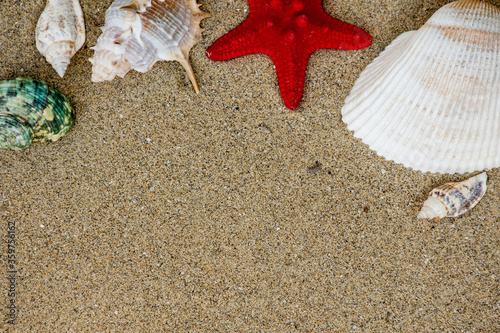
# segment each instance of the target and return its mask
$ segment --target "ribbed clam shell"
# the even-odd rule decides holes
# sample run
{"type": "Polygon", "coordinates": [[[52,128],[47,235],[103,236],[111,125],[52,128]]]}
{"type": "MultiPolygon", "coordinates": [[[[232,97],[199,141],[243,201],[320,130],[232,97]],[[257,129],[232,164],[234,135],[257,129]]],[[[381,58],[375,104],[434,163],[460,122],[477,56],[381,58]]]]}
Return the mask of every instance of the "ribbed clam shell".
{"type": "Polygon", "coordinates": [[[23,149],[30,145],[32,141],[56,141],[70,131],[75,121],[75,112],[70,102],[61,92],[39,80],[21,77],[0,82],[0,148],[16,150],[23,149]]]}
{"type": "Polygon", "coordinates": [[[421,210],[417,217],[430,219],[436,217],[440,218],[447,217],[456,217],[466,212],[474,207],[481,199],[484,195],[487,188],[486,183],[488,175],[484,172],[462,182],[452,182],[441,185],[431,191],[427,200],[425,201],[421,210]]]}
{"type": "Polygon", "coordinates": [[[105,24],[102,30],[103,32],[94,48],[96,54],[89,60],[93,63],[92,76],[92,81],[97,82],[105,80],[112,80],[116,75],[123,76],[131,69],[143,72],[149,71],[158,60],[179,61],[187,72],[196,92],[199,91],[189,60],[190,49],[201,39],[202,30],[199,25],[201,20],[209,15],[199,10],[196,0],[115,0],[106,12],[105,24]]]}
{"type": "Polygon", "coordinates": [[[451,3],[441,8],[417,31],[406,32],[393,41],[360,75],[342,109],[343,120],[356,137],[360,138],[381,156],[417,170],[444,173],[467,172],[500,166],[500,9],[486,2],[471,0],[464,0],[451,3]]]}
{"type": "Polygon", "coordinates": [[[70,58],[82,47],[85,41],[85,30],[83,14],[78,0],[48,0],[47,4],[38,21],[36,29],[36,44],[39,51],[53,67],[62,78],[70,62],[70,58]]]}

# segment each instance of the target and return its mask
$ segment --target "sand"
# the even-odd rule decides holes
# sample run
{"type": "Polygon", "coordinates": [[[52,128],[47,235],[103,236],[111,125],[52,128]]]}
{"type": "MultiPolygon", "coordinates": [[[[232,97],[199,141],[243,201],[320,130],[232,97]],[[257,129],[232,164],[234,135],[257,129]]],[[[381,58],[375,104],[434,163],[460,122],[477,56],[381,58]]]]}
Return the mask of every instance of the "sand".
{"type": "Polygon", "coordinates": [[[308,64],[303,102],[295,112],[286,109],[280,95],[273,63],[265,55],[253,55],[226,62],[212,62],[203,53],[216,39],[242,22],[249,11],[246,0],[216,1],[198,0],[211,17],[203,21],[203,41],[193,48],[190,58],[202,92],[196,95],[180,63],[162,61],[146,74],[131,71],[125,78],[97,84],[91,82],[90,46],[96,43],[106,9],[112,1],[80,0],[86,19],[87,43],[76,55],[62,80],[35,48],[34,29],[46,2],[4,0],[0,6],[0,80],[26,75],[44,80],[60,90],[75,104],[78,121],[70,134],[57,143],[36,143],[22,152],[0,151],[0,236],[0,277],[1,329],[15,332],[500,332],[500,188],[500,169],[489,170],[488,192],[478,206],[460,218],[424,221],[415,218],[430,189],[444,182],[464,179],[473,174],[440,175],[414,171],[380,157],[352,135],[341,119],[340,108],[361,71],[400,33],[419,28],[446,0],[395,1],[323,0],[323,6],[330,15],[363,28],[375,37],[372,47],[359,51],[319,50],[312,55],[308,64]],[[13,324],[7,322],[11,304],[15,305],[13,324]],[[16,295],[7,295],[12,286],[16,295]]]}

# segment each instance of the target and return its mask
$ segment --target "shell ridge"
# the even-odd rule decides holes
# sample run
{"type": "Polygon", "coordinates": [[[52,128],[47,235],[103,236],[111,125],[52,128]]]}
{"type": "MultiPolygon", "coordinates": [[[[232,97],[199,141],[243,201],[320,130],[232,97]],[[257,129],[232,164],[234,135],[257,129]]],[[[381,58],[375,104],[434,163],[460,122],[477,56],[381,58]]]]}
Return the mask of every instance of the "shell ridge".
{"type": "MultiPolygon", "coordinates": [[[[444,110],[436,113],[439,115],[434,119],[434,123],[440,123],[441,127],[433,127],[433,138],[441,134],[439,133],[448,133],[452,124],[452,119],[446,117],[448,114],[446,110],[452,110],[461,106],[457,106],[458,100],[456,99],[448,99],[449,92],[460,91],[465,84],[465,82],[456,79],[456,75],[461,75],[455,71],[451,62],[445,63],[443,60],[443,66],[449,65],[449,67],[443,70],[446,74],[440,81],[448,83],[440,94],[439,104],[436,105],[436,110],[444,110]]],[[[442,55],[438,58],[443,59],[448,59],[451,57],[455,57],[457,63],[461,63],[465,55],[466,49],[457,43],[458,35],[453,36],[452,44],[441,47],[442,55]]],[[[443,147],[437,147],[436,155],[440,156],[443,152],[447,152],[452,145],[453,147],[453,142],[449,142],[443,147]]],[[[429,167],[432,170],[438,170],[441,166],[439,165],[440,161],[439,159],[433,159],[433,160],[429,167]]],[[[426,141],[428,141],[430,128],[429,126],[428,129],[423,135],[426,141]]],[[[457,165],[457,169],[461,170],[461,165],[457,165]]],[[[465,17],[462,17],[462,21],[464,21],[465,17]]],[[[454,151],[451,155],[455,155],[454,151]]],[[[442,162],[445,158],[441,160],[442,162]]]]}
{"type": "MultiPolygon", "coordinates": [[[[393,44],[391,44],[380,54],[387,54],[388,60],[382,63],[382,66],[374,66],[379,65],[374,62],[368,65],[374,68],[373,72],[365,72],[371,75],[360,75],[359,79],[360,85],[355,89],[359,90],[363,87],[369,86],[368,87],[365,94],[369,95],[375,90],[378,83],[389,76],[389,72],[390,67],[395,65],[393,62],[397,56],[397,54],[393,54],[392,50],[395,46],[389,47],[393,44]]],[[[399,36],[399,40],[396,40],[397,45],[402,45],[408,42],[408,37],[411,37],[411,35],[407,34],[415,31],[410,31],[406,33],[399,36]]],[[[348,110],[345,111],[348,120],[350,113],[353,113],[358,110],[358,105],[354,105],[348,110]]],[[[348,97],[345,104],[351,99],[353,98],[348,97]]],[[[352,117],[356,119],[356,116],[352,117]]]]}
{"type": "MultiPolygon", "coordinates": [[[[396,123],[401,125],[407,123],[415,122],[420,113],[428,98],[434,98],[433,94],[426,94],[424,90],[413,89],[415,85],[420,85],[421,81],[418,76],[413,80],[408,77],[412,72],[421,73],[422,69],[420,66],[409,67],[405,74],[406,84],[402,89],[403,93],[407,90],[407,86],[410,86],[403,99],[400,98],[400,104],[397,109],[393,109],[394,115],[390,118],[394,121],[390,124],[396,127],[396,123]],[[416,106],[417,112],[408,113],[401,115],[399,114],[398,110],[406,105],[415,105],[421,104],[420,106],[416,106]]],[[[414,44],[413,50],[411,58],[422,58],[427,57],[423,44],[428,35],[432,35],[432,30],[421,30],[417,36],[421,36],[421,43],[414,44]]],[[[398,135],[402,136],[400,140],[409,140],[414,137],[413,132],[420,130],[420,127],[417,122],[417,126],[412,127],[412,132],[402,133],[398,132],[398,135]]],[[[388,155],[395,156],[399,156],[398,152],[393,151],[400,148],[396,145],[390,144],[384,148],[388,155]]],[[[390,143],[400,141],[392,135],[387,137],[387,142],[390,143]]],[[[428,112],[424,110],[426,112],[421,116],[423,116],[428,112]]],[[[400,82],[397,86],[401,86],[400,82]]]]}
{"type": "MultiPolygon", "coordinates": [[[[468,138],[474,137],[472,130],[477,127],[477,119],[480,114],[473,112],[474,108],[473,103],[477,103],[471,97],[465,100],[463,105],[458,105],[458,99],[455,99],[450,109],[463,109],[464,116],[467,116],[468,122],[466,123],[462,122],[460,127],[457,131],[464,141],[468,141],[468,138]]],[[[452,156],[463,161],[462,166],[457,169],[460,170],[466,170],[471,167],[468,165],[476,162],[474,156],[482,152],[482,149],[477,149],[467,150],[462,147],[453,144],[450,139],[447,149],[452,152],[452,156]]],[[[479,64],[481,52],[475,52],[479,41],[483,35],[481,34],[474,34],[469,40],[471,45],[470,47],[474,49],[470,63],[473,64],[479,64]]],[[[480,88],[479,83],[470,87],[469,80],[464,79],[461,86],[456,90],[462,93],[467,93],[471,96],[478,96],[477,92],[480,88]]],[[[475,66],[470,66],[471,70],[468,74],[468,76],[475,77],[482,77],[476,73],[481,70],[481,66],[477,65],[475,66]]],[[[460,63],[465,61],[467,49],[466,47],[462,46],[462,51],[460,63]]],[[[465,71],[459,69],[457,74],[464,78],[467,78],[465,71]]],[[[453,124],[453,118],[450,118],[449,129],[453,124]]],[[[482,141],[473,146],[482,147],[482,141]]],[[[466,16],[464,14],[464,21],[466,20],[466,16]]]]}
{"type": "MultiPolygon", "coordinates": [[[[412,42],[410,47],[401,59],[400,64],[397,68],[401,68],[406,65],[411,64],[407,71],[403,72],[398,81],[391,79],[386,81],[388,85],[391,82],[397,82],[396,87],[396,101],[392,106],[388,108],[384,118],[389,120],[385,123],[385,127],[396,128],[395,124],[408,121],[408,118],[414,118],[416,114],[410,113],[402,116],[398,111],[406,104],[413,104],[418,97],[414,95],[419,92],[412,87],[419,81],[407,79],[410,72],[418,72],[419,68],[415,67],[415,63],[412,63],[412,59],[422,57],[422,51],[423,47],[422,42],[415,38],[412,42]]],[[[371,131],[371,136],[374,141],[374,145],[379,150],[385,151],[392,156],[399,154],[393,153],[397,146],[392,143],[406,138],[398,131],[379,133],[375,131],[371,131]]],[[[417,33],[415,36],[423,35],[426,36],[430,33],[424,30],[417,33]]],[[[379,108],[390,102],[387,99],[379,108]]],[[[367,140],[371,137],[368,135],[367,140]]]]}
{"type": "MultiPolygon", "coordinates": [[[[495,67],[499,69],[494,72],[492,80],[496,85],[496,89],[493,85],[494,94],[498,97],[489,101],[483,99],[483,108],[489,108],[487,109],[497,110],[492,117],[494,119],[485,119],[486,124],[484,127],[490,135],[500,132],[500,67],[500,43],[500,38],[497,38],[495,46],[495,40],[492,41],[493,46],[492,47],[493,53],[490,59],[491,65],[486,67],[495,67]]],[[[487,148],[485,148],[485,155],[489,156],[486,162],[486,168],[494,167],[496,164],[500,164],[500,156],[494,152],[500,150],[499,143],[500,140],[483,140],[486,141],[487,148]],[[495,156],[497,157],[495,162],[495,156]]],[[[500,31],[500,20],[497,20],[496,26],[498,31],[500,31]]],[[[491,13],[492,17],[493,13],[491,13]]]]}
{"type": "MultiPolygon", "coordinates": [[[[455,78],[457,73],[453,67],[453,63],[443,59],[449,59],[455,57],[458,64],[462,61],[466,50],[457,43],[459,36],[455,34],[451,43],[447,43],[439,48],[439,52],[434,56],[440,59],[438,68],[429,69],[429,73],[439,72],[444,74],[436,81],[449,83],[443,87],[441,91],[437,91],[434,97],[433,103],[429,103],[428,106],[436,102],[435,110],[444,110],[437,113],[433,118],[433,123],[440,123],[440,127],[430,126],[421,134],[430,147],[436,140],[431,139],[440,136],[440,133],[447,133],[452,124],[449,118],[446,117],[448,114],[446,110],[452,110],[456,107],[457,99],[447,97],[453,95],[449,92],[456,91],[460,91],[465,83],[460,81],[455,78]]],[[[443,41],[447,41],[441,28],[426,24],[424,27],[433,30],[443,41]]],[[[441,146],[431,149],[435,151],[435,156],[442,156],[443,152],[449,151],[450,143],[446,146],[441,146]]],[[[440,161],[438,158],[433,158],[429,165],[430,170],[438,170],[442,167],[439,165],[440,161]]],[[[417,141],[412,148],[411,146],[408,150],[413,150],[418,143],[417,141]]],[[[434,94],[433,89],[428,89],[429,93],[434,94]]],[[[461,22],[465,21],[465,17],[461,17],[461,22]]],[[[422,76],[421,80],[424,80],[422,76]]],[[[423,158],[421,161],[425,161],[423,158]]]]}
{"type": "MultiPolygon", "coordinates": [[[[499,133],[500,131],[500,72],[498,69],[494,75],[494,82],[497,82],[496,91],[497,100],[493,99],[491,102],[493,109],[498,111],[493,115],[494,119],[490,122],[494,132],[499,133]]],[[[490,143],[491,148],[490,149],[489,156],[491,156],[491,160],[489,166],[487,167],[491,168],[500,163],[500,154],[494,153],[500,150],[500,140],[491,140],[490,143]]],[[[496,59],[500,59],[500,38],[497,42],[497,47],[495,50],[496,59]]],[[[497,60],[496,68],[500,68],[500,60],[497,60]]]]}
{"type": "MultiPolygon", "coordinates": [[[[389,82],[399,82],[401,81],[396,81],[398,77],[398,69],[405,65],[411,58],[411,54],[406,54],[403,58],[396,62],[387,61],[387,66],[390,66],[391,70],[386,72],[385,74],[378,77],[376,82],[371,83],[371,86],[375,88],[380,87],[384,87],[381,89],[379,89],[379,95],[383,94],[386,87],[386,85],[382,86],[384,81],[389,82]]],[[[379,108],[388,102],[382,99],[377,105],[376,99],[377,95],[370,93],[365,105],[369,106],[370,105],[375,102],[375,109],[379,108]]],[[[375,61],[368,66],[373,65],[372,67],[376,68],[380,67],[380,63],[375,61]]],[[[410,48],[413,41],[411,40],[404,41],[411,45],[409,46],[405,46],[405,50],[410,48]]],[[[365,73],[369,72],[364,72],[360,77],[360,79],[363,79],[365,73]]],[[[375,116],[375,113],[370,116],[375,116]]],[[[385,58],[378,58],[383,60],[385,58]]],[[[360,88],[364,88],[361,85],[360,88]]],[[[398,78],[401,80],[401,77],[398,78]]],[[[358,123],[358,127],[360,127],[358,123]]]]}
{"type": "Polygon", "coordinates": [[[500,43],[500,10],[490,4],[464,0],[441,7],[412,37],[408,45],[400,46],[397,38],[391,45],[390,52],[382,52],[360,75],[342,109],[343,119],[355,137],[359,138],[383,157],[417,170],[448,173],[471,171],[479,169],[500,166],[500,81],[499,77],[500,57],[499,53],[500,43]],[[460,7],[471,8],[465,12],[460,7]],[[415,58],[409,60],[408,55],[415,58]],[[490,29],[490,22],[494,23],[490,29]]]}
{"type": "MultiPolygon", "coordinates": [[[[380,67],[378,62],[374,61],[369,66],[375,69],[371,77],[365,74],[370,74],[369,71],[362,73],[359,78],[360,84],[352,89],[355,92],[363,90],[365,86],[369,86],[366,95],[370,97],[366,100],[359,100],[359,103],[362,103],[370,105],[371,101],[384,93],[384,89],[379,89],[378,95],[373,96],[373,93],[380,85],[383,80],[392,81],[396,75],[397,70],[392,71],[393,75],[388,69],[385,73],[380,74],[381,70],[376,70],[380,67]],[[374,80],[368,80],[372,78],[374,80]]],[[[360,128],[374,117],[374,114],[365,113],[363,118],[360,117],[362,104],[358,104],[348,107],[350,102],[355,100],[353,97],[348,97],[345,103],[345,105],[342,111],[345,115],[344,121],[352,123],[347,127],[351,130],[355,130],[360,128]]],[[[388,61],[380,61],[384,67],[382,68],[398,68],[403,65],[393,61],[392,57],[388,61]]],[[[402,38],[398,41],[403,44],[409,42],[408,38],[402,38]]],[[[386,52],[390,57],[392,54],[392,48],[386,49],[382,53],[386,52]]],[[[378,59],[385,60],[384,58],[380,58],[378,59]]],[[[406,36],[411,37],[411,35],[407,35],[406,36]]]]}
{"type": "MultiPolygon", "coordinates": [[[[474,161],[478,160],[488,149],[488,140],[483,137],[477,136],[473,131],[477,128],[487,129],[487,125],[488,119],[485,117],[480,117],[480,113],[474,112],[473,114],[472,125],[468,127],[468,133],[469,137],[478,142],[474,145],[482,148],[480,149],[472,150],[470,159],[466,166],[466,169],[473,167],[474,161]]],[[[478,63],[476,74],[473,79],[477,82],[479,78],[487,76],[487,73],[484,73],[484,65],[485,60],[481,52],[476,52],[474,63],[478,63]]],[[[485,100],[484,98],[478,101],[472,98],[469,101],[468,109],[473,110],[474,108],[473,103],[479,105],[479,109],[484,109],[485,104],[485,100]]],[[[471,93],[472,96],[482,96],[480,91],[482,82],[478,82],[477,84],[473,85],[471,93]]],[[[488,37],[481,34],[482,35],[476,35],[477,42],[473,44],[477,47],[481,42],[488,37]]],[[[460,158],[466,160],[468,156],[464,156],[466,150],[462,150],[460,158]]]]}

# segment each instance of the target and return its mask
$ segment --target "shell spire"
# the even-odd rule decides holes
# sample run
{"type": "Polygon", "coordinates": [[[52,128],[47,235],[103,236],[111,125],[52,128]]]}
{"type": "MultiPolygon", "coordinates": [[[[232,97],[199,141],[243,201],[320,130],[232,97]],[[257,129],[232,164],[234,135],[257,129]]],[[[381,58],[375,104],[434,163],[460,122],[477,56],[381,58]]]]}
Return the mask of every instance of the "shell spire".
{"type": "Polygon", "coordinates": [[[432,190],[429,194],[428,198],[424,203],[422,208],[417,218],[429,219],[433,218],[454,217],[461,215],[474,207],[479,202],[486,192],[487,187],[486,183],[488,175],[484,172],[473,177],[461,182],[453,182],[444,184],[432,190]]]}
{"type": "Polygon", "coordinates": [[[162,60],[171,61],[176,60],[184,67],[195,90],[198,94],[199,90],[189,59],[189,52],[194,45],[202,39],[200,21],[210,15],[201,11],[195,0],[115,0],[106,12],[105,24],[94,48],[95,54],[90,60],[93,64],[92,71],[92,82],[111,80],[117,75],[123,77],[131,68],[143,73],[150,70],[156,62],[162,60]]]}
{"type": "Polygon", "coordinates": [[[360,75],[342,109],[342,118],[354,135],[383,157],[424,172],[455,173],[471,172],[500,167],[500,9],[486,1],[463,0],[450,3],[439,9],[419,30],[406,32],[393,41],[360,75]]]}
{"type": "Polygon", "coordinates": [[[71,57],[82,47],[85,41],[85,30],[83,14],[78,0],[48,0],[47,4],[38,21],[36,29],[36,45],[39,51],[54,68],[62,79],[70,62],[71,57]]]}

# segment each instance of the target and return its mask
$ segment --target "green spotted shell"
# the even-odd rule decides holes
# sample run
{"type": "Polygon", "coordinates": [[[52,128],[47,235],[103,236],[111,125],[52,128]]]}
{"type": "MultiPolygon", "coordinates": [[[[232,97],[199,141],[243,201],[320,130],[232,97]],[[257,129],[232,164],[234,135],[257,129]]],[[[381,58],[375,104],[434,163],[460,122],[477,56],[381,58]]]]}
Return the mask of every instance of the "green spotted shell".
{"type": "Polygon", "coordinates": [[[75,114],[74,109],[70,102],[61,92],[42,81],[25,77],[21,77],[16,79],[0,81],[0,148],[18,150],[28,147],[32,141],[56,141],[70,131],[75,121],[75,114]]]}

